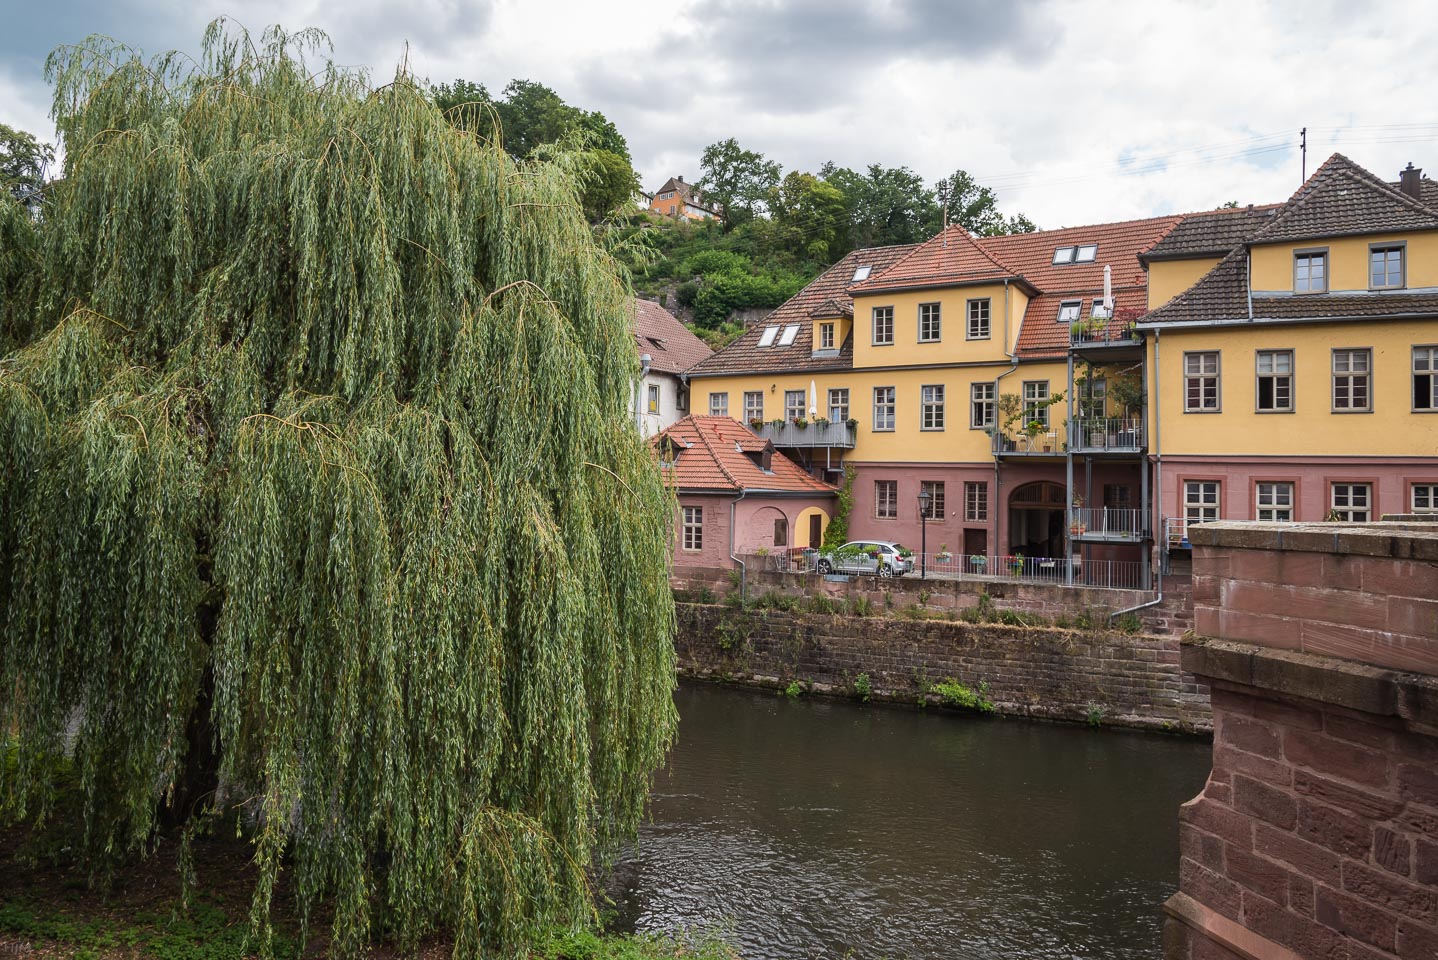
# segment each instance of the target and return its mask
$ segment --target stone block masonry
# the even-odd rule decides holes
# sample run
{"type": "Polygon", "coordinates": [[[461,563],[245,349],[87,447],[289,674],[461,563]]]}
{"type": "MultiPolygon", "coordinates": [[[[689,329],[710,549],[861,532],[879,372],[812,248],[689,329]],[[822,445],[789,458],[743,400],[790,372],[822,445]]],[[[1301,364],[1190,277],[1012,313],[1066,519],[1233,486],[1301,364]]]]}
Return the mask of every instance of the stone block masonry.
{"type": "Polygon", "coordinates": [[[1438,956],[1438,631],[1425,604],[1438,594],[1438,525],[1355,527],[1217,523],[1193,529],[1195,609],[1199,630],[1212,635],[1183,643],[1183,666],[1211,686],[1214,733],[1212,773],[1202,793],[1180,812],[1180,891],[1167,904],[1165,960],[1332,958],[1355,960],[1435,960],[1438,956]]]}
{"type": "Polygon", "coordinates": [[[1177,638],[1118,633],[880,617],[864,617],[748,609],[722,605],[679,603],[676,645],[681,673],[694,677],[780,687],[797,680],[815,692],[841,696],[855,696],[855,679],[866,674],[874,699],[905,703],[938,702],[928,691],[934,683],[953,678],[972,688],[986,682],[996,713],[1187,732],[1206,732],[1210,727],[1207,693],[1180,671],[1177,638]]]}

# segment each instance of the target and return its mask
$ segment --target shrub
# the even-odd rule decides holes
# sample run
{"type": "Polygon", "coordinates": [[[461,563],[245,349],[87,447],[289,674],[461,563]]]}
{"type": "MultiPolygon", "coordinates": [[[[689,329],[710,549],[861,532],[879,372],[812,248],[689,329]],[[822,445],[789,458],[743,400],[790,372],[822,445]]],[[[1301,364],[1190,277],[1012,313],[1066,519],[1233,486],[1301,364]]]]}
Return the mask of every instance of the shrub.
{"type": "Polygon", "coordinates": [[[954,679],[950,678],[931,686],[928,691],[939,696],[944,704],[948,706],[969,709],[984,713],[992,713],[995,705],[988,696],[989,685],[982,680],[974,690],[954,679]]]}
{"type": "Polygon", "coordinates": [[[1140,632],[1142,628],[1142,621],[1136,613],[1130,612],[1118,617],[1114,622],[1114,627],[1120,631],[1127,634],[1136,634],[1140,632]]]}
{"type": "Polygon", "coordinates": [[[804,692],[803,688],[798,680],[792,680],[786,687],[783,692],[785,696],[792,699],[801,696],[804,692]]]}
{"type": "Polygon", "coordinates": [[[1107,713],[1107,708],[1101,704],[1091,701],[1088,702],[1085,717],[1086,721],[1090,726],[1097,727],[1101,725],[1107,713]]]}
{"type": "Polygon", "coordinates": [[[853,687],[854,691],[862,700],[867,701],[871,697],[873,690],[869,676],[866,672],[862,672],[853,680],[853,687]]]}
{"type": "Polygon", "coordinates": [[[693,306],[699,290],[699,284],[691,280],[681,283],[677,288],[675,292],[675,298],[678,304],[689,309],[693,306]]]}

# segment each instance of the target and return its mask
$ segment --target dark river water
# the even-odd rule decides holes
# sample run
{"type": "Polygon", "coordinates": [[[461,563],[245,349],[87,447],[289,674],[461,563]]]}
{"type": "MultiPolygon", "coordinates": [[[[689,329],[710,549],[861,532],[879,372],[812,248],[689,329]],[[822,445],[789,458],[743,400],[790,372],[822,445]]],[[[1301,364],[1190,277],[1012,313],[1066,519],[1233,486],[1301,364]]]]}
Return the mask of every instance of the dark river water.
{"type": "Polygon", "coordinates": [[[1177,807],[1201,789],[1210,766],[1207,742],[1025,721],[863,707],[851,703],[801,700],[710,685],[684,685],[675,695],[681,719],[679,744],[655,783],[651,823],[642,829],[638,852],[618,869],[613,886],[620,929],[671,931],[719,926],[747,960],[759,958],[1155,958],[1160,954],[1160,905],[1177,888],[1177,807]]]}

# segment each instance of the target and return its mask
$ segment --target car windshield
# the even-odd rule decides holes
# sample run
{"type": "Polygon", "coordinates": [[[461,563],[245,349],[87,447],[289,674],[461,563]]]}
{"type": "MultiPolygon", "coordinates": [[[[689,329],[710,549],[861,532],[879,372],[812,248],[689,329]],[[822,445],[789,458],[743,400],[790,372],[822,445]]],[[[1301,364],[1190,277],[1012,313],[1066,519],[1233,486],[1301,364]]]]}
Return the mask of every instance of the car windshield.
{"type": "Polygon", "coordinates": [[[893,552],[900,554],[904,552],[906,548],[901,544],[894,543],[889,549],[893,552]]]}

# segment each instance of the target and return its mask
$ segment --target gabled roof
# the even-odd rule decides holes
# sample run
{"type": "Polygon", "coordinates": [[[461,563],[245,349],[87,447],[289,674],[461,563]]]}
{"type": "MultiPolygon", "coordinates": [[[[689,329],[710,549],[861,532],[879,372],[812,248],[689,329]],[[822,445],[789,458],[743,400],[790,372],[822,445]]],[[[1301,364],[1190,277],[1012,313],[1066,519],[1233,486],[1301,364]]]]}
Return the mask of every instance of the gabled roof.
{"type": "Polygon", "coordinates": [[[681,491],[762,492],[832,496],[837,492],[834,487],[813,478],[788,458],[773,452],[772,443],[759,437],[745,426],[728,417],[691,415],[680,420],[649,440],[656,452],[664,442],[673,442],[679,453],[672,466],[662,466],[665,482],[681,491]],[[761,455],[768,451],[771,470],[764,471],[749,454],[761,455]]]}
{"type": "Polygon", "coordinates": [[[1260,229],[1273,219],[1281,204],[1218,209],[1186,215],[1166,236],[1139,257],[1145,263],[1157,260],[1222,257],[1237,247],[1244,244],[1260,229]]]}
{"type": "Polygon", "coordinates": [[[903,290],[953,286],[963,284],[1000,281],[1019,277],[1016,270],[1001,262],[977,243],[962,226],[953,225],[913,249],[882,272],[874,272],[866,279],[850,286],[848,291],[852,296],[903,290]]]}
{"type": "Polygon", "coordinates": [[[1438,229],[1438,212],[1402,192],[1340,154],[1334,153],[1279,210],[1273,220],[1253,235],[1250,244],[1302,241],[1349,235],[1438,229]]]}
{"type": "Polygon", "coordinates": [[[661,373],[679,374],[712,354],[713,350],[676,318],[655,302],[636,298],[634,331],[638,353],[651,355],[651,370],[661,373]]]}
{"type": "Polygon", "coordinates": [[[655,192],[654,196],[670,191],[674,191],[680,200],[712,212],[716,208],[707,202],[697,185],[685,182],[680,177],[671,177],[655,192]]]}
{"type": "Polygon", "coordinates": [[[842,301],[836,297],[829,297],[809,311],[808,316],[812,318],[837,318],[842,317],[851,318],[853,314],[852,300],[846,299],[842,301]]]}
{"type": "Polygon", "coordinates": [[[1104,266],[1111,267],[1115,311],[1109,326],[1122,325],[1128,316],[1136,316],[1147,307],[1147,278],[1139,257],[1161,240],[1183,220],[1178,215],[984,238],[975,241],[990,255],[1012,266],[1039,293],[1030,300],[1022,320],[1016,350],[1022,358],[1060,357],[1067,353],[1070,340],[1069,323],[1058,321],[1058,309],[1064,300],[1080,300],[1082,318],[1088,319],[1093,299],[1103,296],[1104,266]],[[1056,248],[1097,245],[1096,256],[1092,262],[1053,264],[1056,248]]]}
{"type": "MultiPolygon", "coordinates": [[[[1191,288],[1139,320],[1142,325],[1427,317],[1438,316],[1438,293],[1403,291],[1347,291],[1297,295],[1289,293],[1249,292],[1248,245],[1233,250],[1191,288]]],[[[1420,229],[1438,229],[1438,214],[1339,154],[1333,154],[1290,199],[1279,207],[1272,219],[1251,238],[1251,244],[1320,240],[1330,237],[1420,229]]]]}
{"type": "Polygon", "coordinates": [[[831,300],[852,314],[852,300],[845,291],[858,267],[867,266],[877,275],[913,248],[912,244],[856,250],[848,254],[761,321],[749,327],[739,338],[690,369],[690,376],[726,374],[756,371],[811,371],[852,368],[852,336],[846,338],[838,353],[817,358],[811,356],[814,349],[811,311],[831,300]],[[776,339],[773,345],[766,347],[757,346],[767,327],[799,325],[794,343],[782,347],[776,339]]]}

